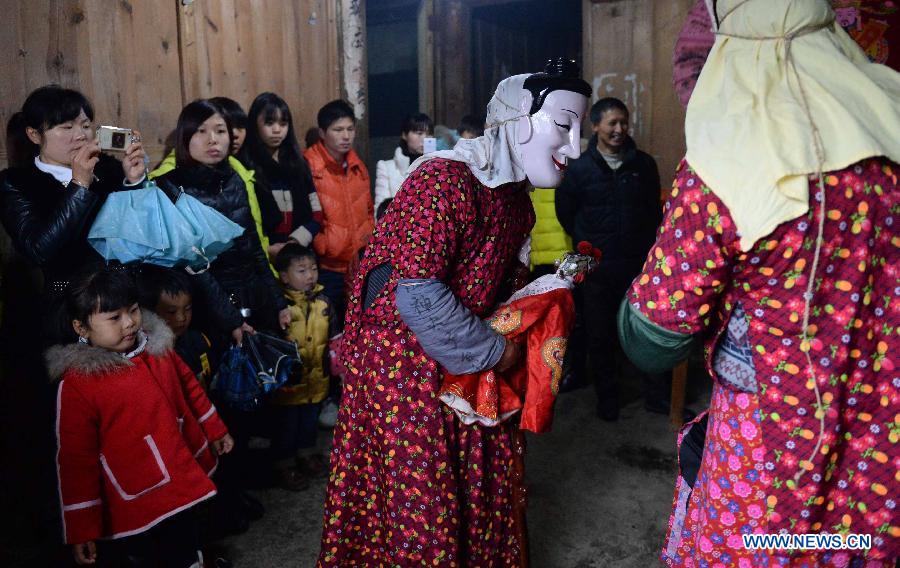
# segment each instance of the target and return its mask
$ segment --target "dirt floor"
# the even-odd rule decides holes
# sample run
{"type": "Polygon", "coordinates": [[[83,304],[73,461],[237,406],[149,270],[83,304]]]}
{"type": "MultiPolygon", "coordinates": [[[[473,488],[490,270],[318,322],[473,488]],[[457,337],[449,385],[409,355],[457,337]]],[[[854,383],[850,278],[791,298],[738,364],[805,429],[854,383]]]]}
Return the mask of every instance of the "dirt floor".
{"type": "MultiPolygon", "coordinates": [[[[550,433],[529,436],[526,467],[529,497],[528,522],[532,568],[646,567],[660,565],[658,558],[672,499],[675,474],[675,437],[665,415],[647,413],[639,396],[641,383],[631,365],[626,365],[620,383],[624,405],[618,422],[605,423],[594,415],[596,400],[593,388],[584,388],[559,395],[555,410],[555,422],[550,433]]],[[[325,479],[315,481],[309,490],[295,494],[275,488],[252,490],[268,509],[263,519],[252,524],[249,531],[222,542],[223,554],[239,568],[313,567],[318,553],[325,488],[325,479]]],[[[73,566],[70,552],[54,544],[58,526],[49,520],[13,515],[0,540],[0,567],[73,566]]],[[[41,488],[49,491],[55,488],[55,480],[35,479],[30,490],[8,491],[0,502],[18,503],[24,499],[35,505],[50,501],[39,497],[41,488]]],[[[690,406],[699,411],[708,400],[709,380],[703,378],[702,367],[694,361],[689,399],[698,401],[690,406]]],[[[323,452],[327,452],[331,431],[320,431],[319,439],[323,452]]],[[[47,514],[46,507],[31,507],[32,515],[47,514]]],[[[258,452],[261,469],[267,470],[264,450],[258,452]]],[[[258,446],[268,442],[257,438],[258,446]]]]}
{"type": "MultiPolygon", "coordinates": [[[[619,421],[612,423],[603,422],[594,415],[595,397],[592,389],[582,389],[560,395],[556,406],[553,432],[529,437],[527,450],[528,516],[532,568],[645,567],[659,565],[658,554],[663,539],[673,493],[675,464],[675,438],[666,416],[645,412],[641,400],[634,400],[623,408],[619,421]]],[[[268,508],[265,518],[253,524],[249,532],[226,541],[226,551],[236,567],[313,567],[318,553],[325,482],[321,479],[305,492],[291,493],[278,489],[267,489],[254,492],[268,508]]],[[[321,438],[326,444],[331,432],[322,432],[321,438]]]]}

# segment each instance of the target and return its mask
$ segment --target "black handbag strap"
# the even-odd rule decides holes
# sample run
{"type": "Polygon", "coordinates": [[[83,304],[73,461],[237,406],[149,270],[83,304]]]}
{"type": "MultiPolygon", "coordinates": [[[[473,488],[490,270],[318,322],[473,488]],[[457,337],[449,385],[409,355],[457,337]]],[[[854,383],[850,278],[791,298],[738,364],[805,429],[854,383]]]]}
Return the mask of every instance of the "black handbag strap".
{"type": "Polygon", "coordinates": [[[262,332],[257,332],[256,335],[260,343],[269,345],[289,356],[293,356],[299,359],[300,357],[298,345],[294,341],[281,338],[262,332]]]}
{"type": "Polygon", "coordinates": [[[258,372],[265,371],[265,364],[261,357],[258,341],[257,334],[245,334],[242,343],[242,348],[258,372]]]}

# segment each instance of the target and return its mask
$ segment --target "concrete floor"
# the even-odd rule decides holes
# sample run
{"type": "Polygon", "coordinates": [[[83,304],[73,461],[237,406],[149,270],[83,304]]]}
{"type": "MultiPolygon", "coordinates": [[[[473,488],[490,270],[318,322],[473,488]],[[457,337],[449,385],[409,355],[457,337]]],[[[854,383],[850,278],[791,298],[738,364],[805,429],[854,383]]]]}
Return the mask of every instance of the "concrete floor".
{"type": "MultiPolygon", "coordinates": [[[[624,406],[619,422],[603,423],[594,414],[595,395],[589,388],[561,394],[555,409],[555,423],[551,433],[530,437],[527,452],[527,475],[529,495],[528,517],[532,568],[642,567],[659,565],[658,554],[664,535],[673,493],[675,464],[675,438],[669,426],[667,417],[646,412],[639,400],[624,406]]],[[[306,492],[290,493],[276,488],[254,492],[267,507],[267,514],[245,534],[228,539],[225,543],[230,559],[239,567],[313,567],[318,554],[325,486],[325,480],[319,480],[306,492]]],[[[331,432],[322,432],[322,442],[327,443],[331,432]]]]}

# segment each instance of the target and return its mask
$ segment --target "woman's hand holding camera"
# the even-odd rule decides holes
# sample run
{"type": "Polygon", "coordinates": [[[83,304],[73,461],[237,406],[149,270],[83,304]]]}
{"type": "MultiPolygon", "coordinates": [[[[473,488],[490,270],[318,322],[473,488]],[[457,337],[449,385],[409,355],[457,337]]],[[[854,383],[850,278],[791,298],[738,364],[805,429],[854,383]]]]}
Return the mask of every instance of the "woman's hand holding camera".
{"type": "Polygon", "coordinates": [[[94,178],[94,169],[99,160],[100,152],[100,147],[96,141],[88,141],[76,151],[72,161],[72,181],[76,184],[85,188],[90,186],[94,178]]]}
{"type": "Polygon", "coordinates": [[[136,183],[142,179],[146,173],[145,156],[146,155],[142,145],[142,138],[139,130],[133,130],[132,135],[131,142],[126,149],[122,164],[126,179],[131,184],[136,183]]]}

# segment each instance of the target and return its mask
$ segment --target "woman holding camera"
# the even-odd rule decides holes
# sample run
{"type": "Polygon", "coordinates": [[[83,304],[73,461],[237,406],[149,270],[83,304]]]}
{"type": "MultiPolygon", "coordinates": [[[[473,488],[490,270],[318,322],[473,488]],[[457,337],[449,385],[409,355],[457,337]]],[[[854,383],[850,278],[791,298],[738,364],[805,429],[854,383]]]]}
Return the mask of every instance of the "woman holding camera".
{"type": "Polygon", "coordinates": [[[70,276],[89,263],[99,261],[100,257],[88,243],[87,235],[100,207],[111,192],[140,186],[145,177],[144,152],[137,130],[125,149],[122,161],[102,153],[93,133],[93,107],[82,93],[50,84],[35,90],[26,99],[21,111],[12,116],[7,127],[10,167],[0,173],[0,221],[20,256],[6,261],[6,273],[10,276],[4,284],[8,298],[0,342],[18,360],[30,353],[39,360],[42,332],[41,321],[52,320],[39,315],[51,313],[65,290],[70,276]]]}
{"type": "Polygon", "coordinates": [[[16,154],[26,159],[25,163],[15,163],[0,174],[0,219],[17,250],[29,263],[40,267],[43,273],[46,291],[51,294],[62,291],[70,275],[87,263],[98,260],[99,256],[89,245],[86,237],[96,213],[110,192],[138,186],[145,176],[144,153],[139,133],[135,131],[121,162],[101,152],[99,144],[95,141],[92,123],[94,113],[90,102],[80,92],[52,85],[39,88],[29,95],[20,111],[10,119],[10,130],[27,146],[16,154]]]}
{"type": "MultiPolygon", "coordinates": [[[[0,339],[4,399],[10,402],[0,409],[10,427],[0,427],[0,444],[17,457],[0,464],[0,476],[16,486],[16,497],[7,502],[10,515],[21,520],[3,542],[53,553],[48,541],[61,532],[47,528],[47,519],[60,519],[52,457],[55,449],[53,404],[56,392],[43,371],[42,351],[50,337],[43,323],[54,319],[47,316],[60,304],[69,278],[86,265],[101,258],[87,243],[87,234],[100,207],[111,192],[139,186],[144,178],[144,153],[138,132],[124,152],[122,161],[101,153],[92,124],[94,113],[90,102],[80,92],[52,85],[36,89],[26,99],[20,112],[12,116],[7,127],[9,168],[0,173],[0,221],[18,254],[4,259],[4,308],[0,339]]],[[[57,564],[44,557],[47,564],[57,564]]]]}

